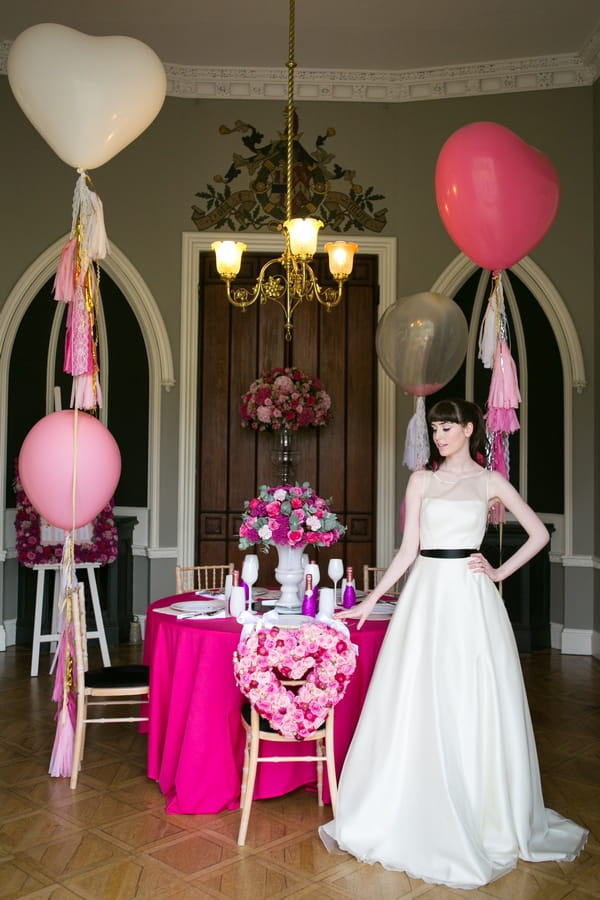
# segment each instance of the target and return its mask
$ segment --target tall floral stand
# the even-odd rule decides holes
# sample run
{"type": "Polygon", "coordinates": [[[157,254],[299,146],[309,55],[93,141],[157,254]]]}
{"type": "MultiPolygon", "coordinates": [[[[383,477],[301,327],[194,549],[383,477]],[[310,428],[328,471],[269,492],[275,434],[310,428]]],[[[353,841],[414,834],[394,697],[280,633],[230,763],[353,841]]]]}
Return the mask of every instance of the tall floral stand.
{"type": "Polygon", "coordinates": [[[281,587],[281,594],[275,605],[276,611],[286,614],[295,614],[300,612],[302,607],[302,587],[304,579],[304,574],[302,566],[302,555],[304,551],[304,546],[276,545],[279,556],[278,564],[275,570],[275,576],[281,587]]]}
{"type": "Polygon", "coordinates": [[[300,454],[295,445],[296,432],[283,427],[274,433],[274,439],[271,451],[271,461],[275,468],[279,480],[281,484],[287,484],[291,482],[295,479],[295,472],[300,454]]]}

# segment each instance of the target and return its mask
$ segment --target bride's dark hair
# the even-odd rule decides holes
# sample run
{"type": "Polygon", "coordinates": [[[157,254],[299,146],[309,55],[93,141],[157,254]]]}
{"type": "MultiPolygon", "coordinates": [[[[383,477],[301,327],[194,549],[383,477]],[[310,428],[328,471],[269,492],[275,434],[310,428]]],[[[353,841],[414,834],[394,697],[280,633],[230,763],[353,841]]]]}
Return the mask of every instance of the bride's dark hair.
{"type": "MultiPolygon", "coordinates": [[[[427,415],[427,420],[430,427],[433,422],[446,422],[457,423],[464,427],[471,422],[474,428],[469,441],[470,454],[473,460],[481,466],[485,466],[485,456],[486,434],[485,425],[481,409],[474,403],[461,399],[447,399],[436,402],[427,415]]],[[[430,436],[430,458],[426,468],[435,470],[441,464],[442,458],[430,436]]]]}

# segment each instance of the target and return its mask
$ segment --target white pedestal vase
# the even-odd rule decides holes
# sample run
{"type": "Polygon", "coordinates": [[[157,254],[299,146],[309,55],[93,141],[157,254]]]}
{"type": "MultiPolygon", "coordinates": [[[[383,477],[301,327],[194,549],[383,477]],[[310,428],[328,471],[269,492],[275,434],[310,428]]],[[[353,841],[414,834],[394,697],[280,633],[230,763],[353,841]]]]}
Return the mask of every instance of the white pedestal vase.
{"type": "Polygon", "coordinates": [[[299,613],[302,607],[303,593],[304,571],[301,564],[302,555],[304,551],[304,546],[276,545],[279,556],[278,564],[275,570],[275,576],[281,587],[280,597],[275,604],[275,609],[281,613],[299,613]]]}

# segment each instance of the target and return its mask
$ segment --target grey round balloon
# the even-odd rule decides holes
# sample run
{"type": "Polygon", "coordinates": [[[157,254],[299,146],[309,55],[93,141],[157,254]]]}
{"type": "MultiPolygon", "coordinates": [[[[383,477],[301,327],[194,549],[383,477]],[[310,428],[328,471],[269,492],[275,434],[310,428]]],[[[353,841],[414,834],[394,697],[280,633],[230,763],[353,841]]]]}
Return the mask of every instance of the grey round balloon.
{"type": "Polygon", "coordinates": [[[459,369],[466,355],[468,340],[468,325],[462,310],[451,298],[437,293],[423,292],[399,300],[387,309],[379,321],[376,333],[376,350],[379,361],[390,378],[407,393],[417,396],[426,396],[439,390],[449,382],[459,369]]]}

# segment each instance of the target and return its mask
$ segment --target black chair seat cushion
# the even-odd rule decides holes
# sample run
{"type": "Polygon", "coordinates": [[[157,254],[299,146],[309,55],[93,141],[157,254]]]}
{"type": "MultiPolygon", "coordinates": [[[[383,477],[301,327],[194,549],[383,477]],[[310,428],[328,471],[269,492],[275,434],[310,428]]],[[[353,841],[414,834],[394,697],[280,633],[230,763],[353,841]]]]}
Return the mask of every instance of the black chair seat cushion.
{"type": "MultiPolygon", "coordinates": [[[[260,731],[273,733],[274,734],[278,734],[277,730],[272,727],[268,720],[259,715],[259,727],[260,731]]],[[[249,702],[245,702],[242,707],[242,716],[249,727],[251,724],[251,705],[249,702]]]]}
{"type": "Polygon", "coordinates": [[[93,688],[120,688],[143,687],[149,685],[150,669],[145,665],[120,665],[92,670],[85,673],[85,686],[93,688]]]}

